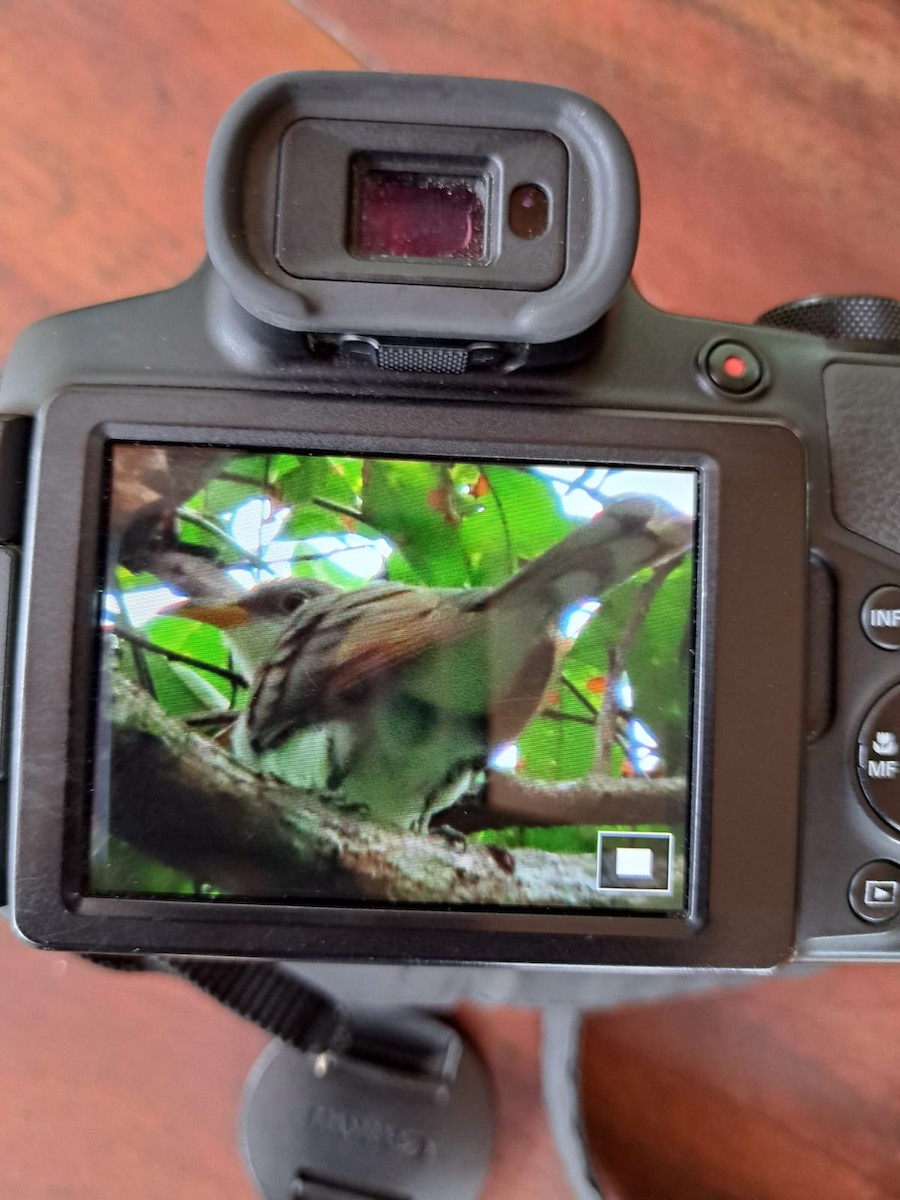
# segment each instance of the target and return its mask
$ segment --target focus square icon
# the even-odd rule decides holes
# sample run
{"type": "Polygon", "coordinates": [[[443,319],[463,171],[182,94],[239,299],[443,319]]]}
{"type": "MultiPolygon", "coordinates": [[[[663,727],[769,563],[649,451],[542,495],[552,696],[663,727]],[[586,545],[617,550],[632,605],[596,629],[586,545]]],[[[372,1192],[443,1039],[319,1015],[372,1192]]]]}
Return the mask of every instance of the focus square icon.
{"type": "Polygon", "coordinates": [[[597,891],[607,894],[671,894],[674,857],[674,835],[666,832],[628,834],[598,831],[597,858],[597,891]]]}

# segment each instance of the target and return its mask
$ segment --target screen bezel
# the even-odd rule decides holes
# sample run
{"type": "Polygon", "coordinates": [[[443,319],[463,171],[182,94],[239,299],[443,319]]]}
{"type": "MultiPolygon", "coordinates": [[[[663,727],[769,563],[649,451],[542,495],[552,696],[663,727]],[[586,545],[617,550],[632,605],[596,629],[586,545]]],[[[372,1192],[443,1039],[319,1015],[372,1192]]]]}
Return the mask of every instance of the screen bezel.
{"type": "Polygon", "coordinates": [[[13,778],[17,803],[14,919],[23,935],[46,946],[323,959],[603,964],[767,966],[787,957],[792,942],[803,707],[803,632],[805,617],[805,474],[802,447],[790,429],[774,424],[659,417],[529,405],[401,403],[166,389],[106,389],[60,397],[44,414],[35,450],[36,497],[31,512],[23,630],[19,750],[13,778]],[[106,440],[171,442],[408,457],[487,457],[508,461],[594,461],[699,470],[701,478],[691,831],[686,915],[605,915],[308,906],[233,902],[222,905],[173,900],[85,898],[76,890],[82,863],[76,835],[84,808],[84,768],[89,751],[97,560],[103,519],[102,465],[106,440]],[[765,736],[766,754],[751,755],[746,744],[755,729],[765,736]],[[761,581],[776,577],[782,586],[768,590],[761,581]],[[434,437],[413,433],[439,424],[434,437]]]}

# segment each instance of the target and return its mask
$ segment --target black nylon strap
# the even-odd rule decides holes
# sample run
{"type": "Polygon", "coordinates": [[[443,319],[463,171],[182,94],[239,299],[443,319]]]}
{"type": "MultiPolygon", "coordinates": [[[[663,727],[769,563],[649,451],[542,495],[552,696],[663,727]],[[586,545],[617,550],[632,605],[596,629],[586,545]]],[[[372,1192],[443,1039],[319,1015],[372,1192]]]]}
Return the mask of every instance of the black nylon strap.
{"type": "Polygon", "coordinates": [[[238,962],[184,958],[159,958],[154,960],[161,969],[184,978],[239,1015],[253,1022],[267,1032],[303,1052],[320,1053],[327,1051],[342,1052],[350,1045],[350,1030],[347,1012],[338,1002],[267,962],[238,962]]]}

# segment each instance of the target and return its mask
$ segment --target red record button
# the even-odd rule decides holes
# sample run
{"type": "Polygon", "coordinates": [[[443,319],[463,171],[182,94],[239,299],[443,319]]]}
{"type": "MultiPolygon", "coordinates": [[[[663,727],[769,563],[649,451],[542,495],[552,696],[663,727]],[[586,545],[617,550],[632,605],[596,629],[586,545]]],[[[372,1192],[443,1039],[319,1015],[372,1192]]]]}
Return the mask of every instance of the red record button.
{"type": "Polygon", "coordinates": [[[756,353],[742,343],[728,341],[719,343],[711,347],[706,353],[703,365],[705,372],[717,389],[735,396],[742,396],[756,389],[763,377],[763,365],[756,353]]]}

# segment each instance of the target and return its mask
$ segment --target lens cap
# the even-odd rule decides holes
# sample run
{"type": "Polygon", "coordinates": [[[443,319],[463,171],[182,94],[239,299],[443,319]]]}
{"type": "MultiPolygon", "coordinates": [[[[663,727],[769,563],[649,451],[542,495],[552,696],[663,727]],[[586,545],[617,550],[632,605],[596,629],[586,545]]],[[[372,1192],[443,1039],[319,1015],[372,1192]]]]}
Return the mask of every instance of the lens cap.
{"type": "Polygon", "coordinates": [[[258,1060],[247,1083],[241,1125],[241,1140],[246,1166],[263,1200],[478,1200],[491,1157],[493,1125],[489,1081],[480,1059],[451,1029],[419,1014],[408,1014],[411,1020],[426,1021],[452,1041],[452,1054],[437,1057],[452,1058],[452,1070],[427,1073],[349,1056],[305,1055],[279,1042],[272,1042],[258,1060]]]}

